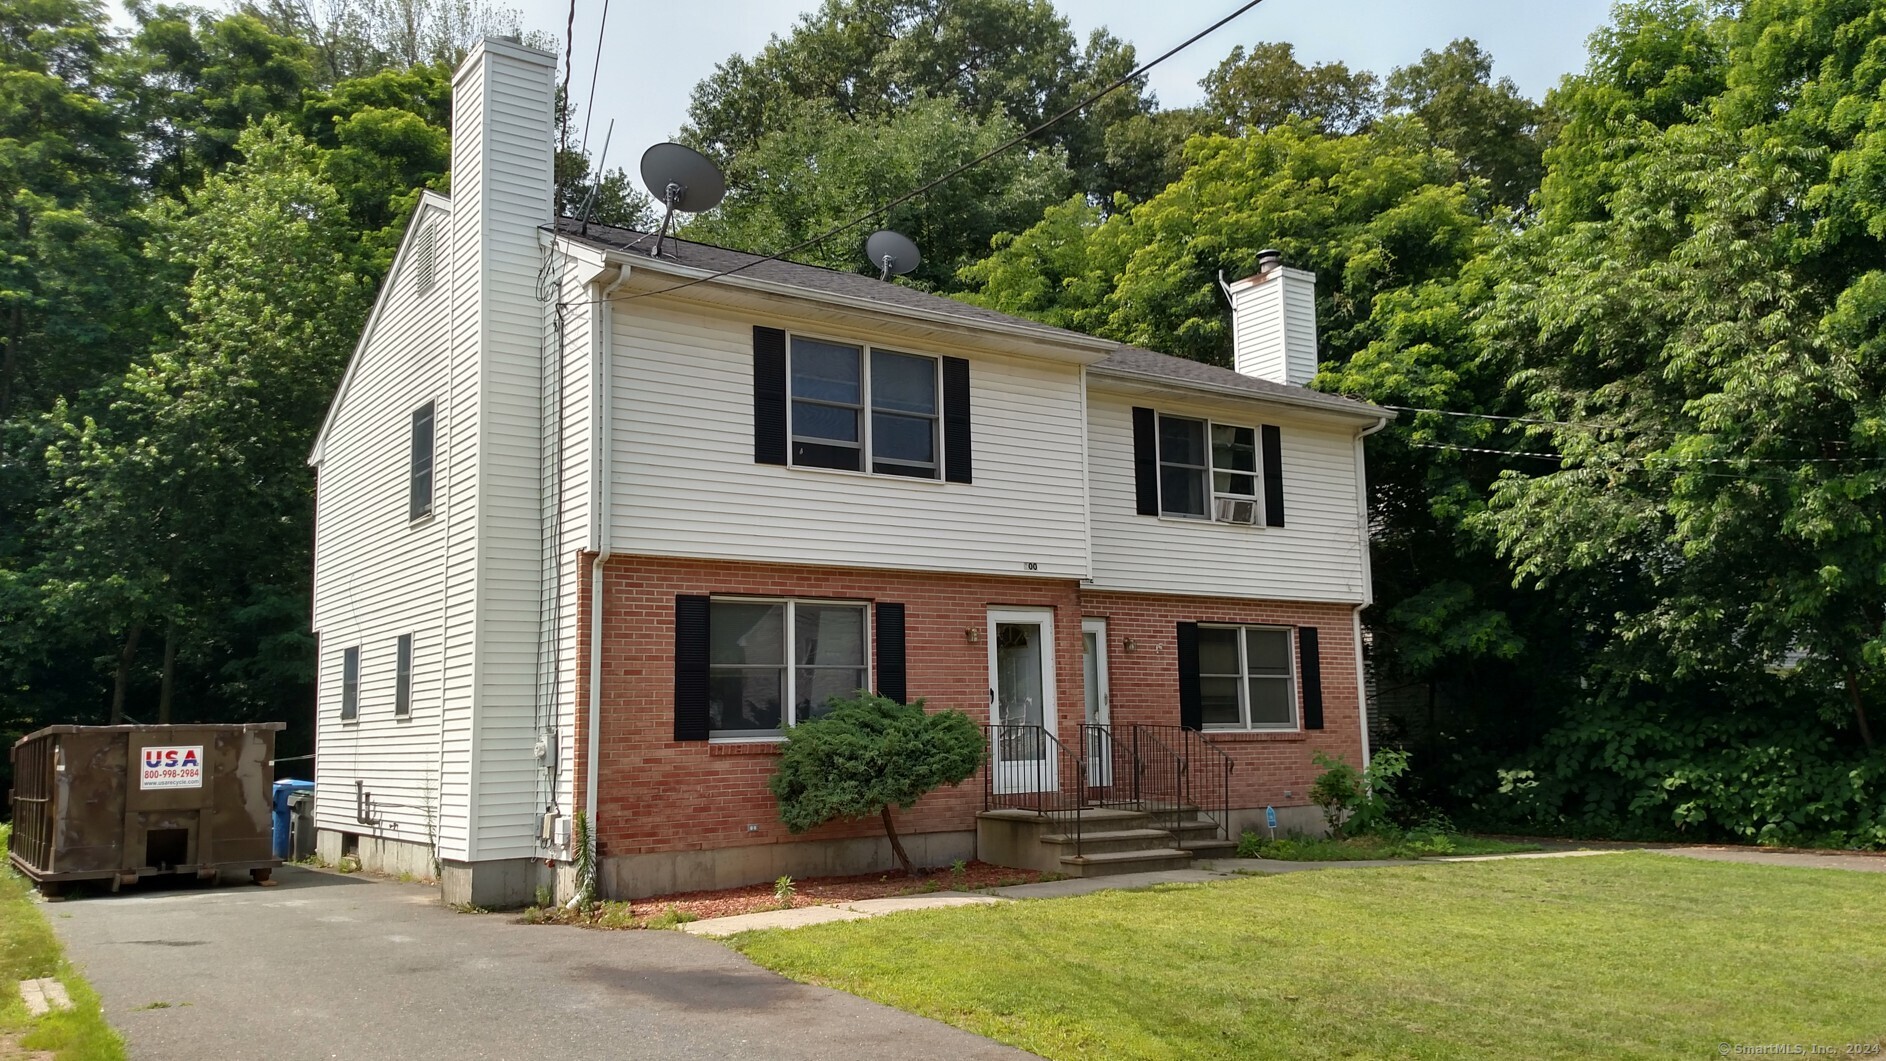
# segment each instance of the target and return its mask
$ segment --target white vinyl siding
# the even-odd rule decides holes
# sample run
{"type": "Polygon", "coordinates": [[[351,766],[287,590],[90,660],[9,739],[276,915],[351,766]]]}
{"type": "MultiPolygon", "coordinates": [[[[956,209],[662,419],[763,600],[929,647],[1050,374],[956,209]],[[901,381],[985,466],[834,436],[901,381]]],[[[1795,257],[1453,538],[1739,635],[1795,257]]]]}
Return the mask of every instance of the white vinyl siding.
{"type": "Polygon", "coordinates": [[[1353,419],[1321,418],[1285,407],[1248,402],[1155,398],[1111,391],[1098,376],[1089,377],[1089,428],[1094,588],[1198,596],[1361,603],[1365,598],[1364,549],[1356,483],[1356,423],[1353,419]],[[1246,526],[1195,519],[1140,516],[1136,509],[1132,407],[1156,407],[1159,413],[1234,424],[1271,423],[1279,427],[1286,526],[1246,526]]]}
{"type": "MultiPolygon", "coordinates": [[[[1077,578],[1087,575],[1082,402],[1079,367],[971,352],[933,349],[903,339],[881,341],[892,350],[970,357],[974,483],[956,484],[894,476],[755,464],[753,448],[753,326],[776,322],[705,314],[647,298],[617,306],[614,350],[615,438],[612,543],[615,552],[807,564],[1077,578]]],[[[858,334],[850,340],[868,346],[878,337],[858,334]]]]}
{"type": "MultiPolygon", "coordinates": [[[[409,520],[412,412],[428,402],[437,402],[436,439],[446,430],[448,340],[443,289],[422,294],[407,274],[412,264],[408,247],[385,282],[371,334],[350,366],[345,394],[326,429],[317,477],[313,619],[320,646],[317,668],[317,790],[329,795],[315,801],[318,827],[368,834],[414,843],[431,843],[427,816],[442,824],[439,787],[444,658],[445,527],[441,520],[409,520]],[[357,717],[342,723],[344,649],[359,648],[357,717]],[[409,715],[397,717],[399,637],[413,635],[409,715]],[[356,780],[375,805],[373,825],[357,821],[354,797],[356,780]]],[[[440,201],[429,197],[415,214],[414,227],[447,226],[449,219],[440,201]]],[[[435,505],[442,496],[448,473],[442,458],[435,462],[435,505]]]]}

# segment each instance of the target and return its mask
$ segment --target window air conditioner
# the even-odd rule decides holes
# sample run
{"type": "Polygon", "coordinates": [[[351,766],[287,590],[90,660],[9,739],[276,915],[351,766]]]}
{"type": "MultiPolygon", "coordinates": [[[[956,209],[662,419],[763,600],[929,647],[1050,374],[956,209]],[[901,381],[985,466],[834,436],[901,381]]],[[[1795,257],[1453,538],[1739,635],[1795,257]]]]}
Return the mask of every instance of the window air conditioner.
{"type": "Polygon", "coordinates": [[[1214,520],[1222,522],[1251,525],[1256,523],[1257,516],[1257,504],[1255,500],[1224,497],[1214,499],[1214,520]]]}

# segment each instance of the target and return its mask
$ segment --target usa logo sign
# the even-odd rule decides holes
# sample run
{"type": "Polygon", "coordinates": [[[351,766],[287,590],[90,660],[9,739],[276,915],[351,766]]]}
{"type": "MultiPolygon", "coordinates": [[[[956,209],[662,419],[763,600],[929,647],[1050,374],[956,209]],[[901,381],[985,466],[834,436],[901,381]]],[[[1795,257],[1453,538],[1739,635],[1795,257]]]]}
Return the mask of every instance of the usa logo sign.
{"type": "Polygon", "coordinates": [[[200,788],[202,784],[203,746],[151,746],[143,749],[140,776],[140,788],[146,790],[184,788],[200,788]]]}

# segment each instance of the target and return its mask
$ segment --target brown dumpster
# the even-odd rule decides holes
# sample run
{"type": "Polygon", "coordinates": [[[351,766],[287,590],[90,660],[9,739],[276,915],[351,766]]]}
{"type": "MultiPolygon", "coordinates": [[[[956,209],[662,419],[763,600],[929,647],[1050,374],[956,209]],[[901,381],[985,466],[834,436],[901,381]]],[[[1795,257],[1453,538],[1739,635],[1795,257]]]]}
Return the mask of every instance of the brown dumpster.
{"type": "Polygon", "coordinates": [[[47,727],[19,739],[11,753],[14,775],[10,860],[47,892],[75,880],[110,880],[113,888],[156,874],[194,874],[203,879],[247,870],[256,881],[267,880],[273,866],[271,802],[275,737],[283,723],[236,725],[47,727]]]}

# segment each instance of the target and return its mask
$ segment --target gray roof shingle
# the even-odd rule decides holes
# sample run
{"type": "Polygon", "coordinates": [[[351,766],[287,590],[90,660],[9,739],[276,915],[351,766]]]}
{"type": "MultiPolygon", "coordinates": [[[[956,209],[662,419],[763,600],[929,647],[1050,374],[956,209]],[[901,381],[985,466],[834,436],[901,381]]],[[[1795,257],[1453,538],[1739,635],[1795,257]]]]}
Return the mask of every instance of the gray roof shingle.
{"type": "MultiPolygon", "coordinates": [[[[1073,337],[1076,333],[864,275],[786,261],[671,237],[663,246],[663,254],[680,265],[715,272],[739,269],[740,275],[761,281],[803,289],[812,297],[827,294],[882,303],[888,307],[917,310],[980,325],[1057,332],[1073,337]]],[[[1343,412],[1387,416],[1394,415],[1369,404],[1296,386],[1254,378],[1229,369],[1129,346],[1120,346],[1090,369],[1098,373],[1173,386],[1196,388],[1343,412]]],[[[575,219],[559,218],[556,230],[565,237],[608,250],[646,249],[653,236],[645,232],[590,223],[585,230],[575,219]]]]}

